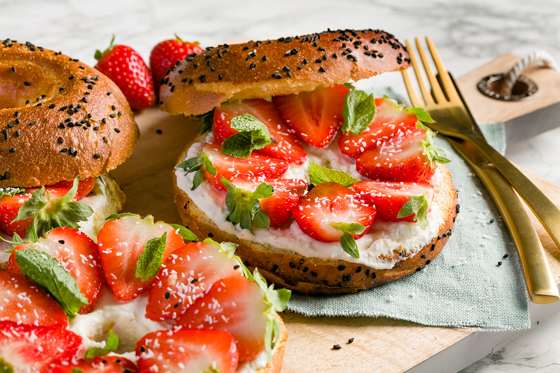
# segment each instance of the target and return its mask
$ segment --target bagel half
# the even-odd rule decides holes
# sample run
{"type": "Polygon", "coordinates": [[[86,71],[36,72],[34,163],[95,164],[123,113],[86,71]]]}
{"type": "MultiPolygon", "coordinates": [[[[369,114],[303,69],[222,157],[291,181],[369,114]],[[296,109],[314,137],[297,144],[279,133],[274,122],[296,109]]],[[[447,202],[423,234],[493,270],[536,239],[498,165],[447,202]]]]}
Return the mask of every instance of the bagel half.
{"type": "Polygon", "coordinates": [[[54,184],[64,180],[72,180],[77,176],[84,178],[101,176],[119,165],[131,154],[139,136],[139,131],[128,103],[119,88],[108,78],[96,70],[63,54],[27,43],[19,43],[7,39],[0,43],[0,187],[31,187],[54,184]]]}

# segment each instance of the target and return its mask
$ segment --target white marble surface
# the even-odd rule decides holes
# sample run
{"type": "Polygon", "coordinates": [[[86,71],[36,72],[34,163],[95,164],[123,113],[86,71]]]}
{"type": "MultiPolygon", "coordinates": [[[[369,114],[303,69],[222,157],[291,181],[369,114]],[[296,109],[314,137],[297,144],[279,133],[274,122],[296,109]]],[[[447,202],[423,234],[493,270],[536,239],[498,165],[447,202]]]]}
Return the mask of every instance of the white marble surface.
{"type": "MultiPolygon", "coordinates": [[[[331,0],[259,1],[210,0],[202,1],[144,1],[136,0],[124,1],[0,0],[0,39],[9,38],[32,42],[47,48],[59,50],[94,66],[94,50],[106,48],[113,32],[117,35],[116,42],[129,45],[136,49],[147,59],[151,49],[157,42],[172,37],[174,32],[187,40],[198,40],[204,47],[236,38],[248,38],[263,39],[321,31],[327,28],[382,28],[402,39],[429,35],[434,40],[447,67],[457,77],[503,53],[523,55],[536,49],[546,49],[560,62],[560,1],[531,2],[522,0],[508,1],[417,1],[413,0],[389,1],[335,1],[331,0]]],[[[464,373],[511,372],[560,372],[560,316],[557,315],[509,344],[503,349],[463,370],[464,373]]],[[[510,159],[560,185],[559,128],[510,147],[506,153],[510,159]]],[[[399,74],[386,74],[373,81],[377,86],[390,85],[400,93],[406,94],[399,74]]]]}

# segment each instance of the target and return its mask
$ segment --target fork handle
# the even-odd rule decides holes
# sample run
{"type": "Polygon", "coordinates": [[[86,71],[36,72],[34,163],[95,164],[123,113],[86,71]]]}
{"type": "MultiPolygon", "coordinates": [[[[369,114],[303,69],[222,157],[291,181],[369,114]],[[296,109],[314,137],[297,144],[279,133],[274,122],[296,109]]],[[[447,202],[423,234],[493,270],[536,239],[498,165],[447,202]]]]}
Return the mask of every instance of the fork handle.
{"type": "Polygon", "coordinates": [[[481,136],[474,135],[464,138],[477,147],[500,172],[516,190],[537,217],[559,248],[560,246],[560,210],[546,197],[542,191],[538,188],[520,171],[508,160],[487,143],[481,136]]]}

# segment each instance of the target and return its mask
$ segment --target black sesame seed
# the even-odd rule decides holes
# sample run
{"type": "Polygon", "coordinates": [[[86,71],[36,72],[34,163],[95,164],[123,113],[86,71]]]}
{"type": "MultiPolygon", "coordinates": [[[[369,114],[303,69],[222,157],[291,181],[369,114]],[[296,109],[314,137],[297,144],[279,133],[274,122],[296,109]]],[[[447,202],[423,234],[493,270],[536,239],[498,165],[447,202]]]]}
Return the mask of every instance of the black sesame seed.
{"type": "Polygon", "coordinates": [[[146,352],[146,350],[147,350],[145,346],[141,346],[140,349],[141,352],[146,352]]]}
{"type": "Polygon", "coordinates": [[[116,133],[120,133],[121,132],[119,128],[114,128],[114,130],[116,133]]]}
{"type": "Polygon", "coordinates": [[[12,153],[16,151],[16,148],[13,148],[13,147],[9,149],[9,152],[12,153]]]}
{"type": "Polygon", "coordinates": [[[100,127],[98,126],[96,126],[92,128],[94,129],[92,130],[96,131],[100,129],[100,127]]]}
{"type": "Polygon", "coordinates": [[[239,269],[240,267],[240,265],[236,265],[232,268],[235,270],[239,269]]]}
{"type": "Polygon", "coordinates": [[[493,220],[492,218],[489,222],[489,224],[491,224],[495,222],[494,218],[493,220]]]}
{"type": "Polygon", "coordinates": [[[243,264],[248,267],[250,266],[249,262],[248,261],[244,261],[243,264]]]}
{"type": "Polygon", "coordinates": [[[297,70],[299,70],[303,69],[303,66],[299,65],[301,66],[297,66],[297,70]]]}
{"type": "Polygon", "coordinates": [[[262,61],[266,61],[269,59],[265,56],[263,56],[262,61]]]}
{"type": "Polygon", "coordinates": [[[107,92],[107,94],[108,96],[112,94],[112,92],[107,92]]]}
{"type": "Polygon", "coordinates": [[[278,265],[274,264],[272,270],[274,272],[276,272],[278,269],[278,265]]]}
{"type": "Polygon", "coordinates": [[[65,140],[61,137],[58,138],[58,143],[62,144],[64,141],[65,140]]]}
{"type": "Polygon", "coordinates": [[[256,65],[255,63],[251,63],[251,66],[250,64],[249,69],[253,69],[257,66],[256,65]]]}
{"type": "Polygon", "coordinates": [[[313,271],[310,272],[313,277],[318,277],[318,273],[317,273],[313,271]]]}
{"type": "Polygon", "coordinates": [[[291,268],[296,268],[296,264],[292,262],[290,262],[289,265],[291,268]]]}
{"type": "Polygon", "coordinates": [[[343,265],[339,265],[338,268],[339,271],[343,271],[346,267],[343,265]]]}
{"type": "Polygon", "coordinates": [[[497,265],[498,267],[502,265],[502,261],[498,261],[497,265]]]}
{"type": "Polygon", "coordinates": [[[162,134],[162,130],[161,129],[157,129],[156,132],[158,134],[162,134]]]}
{"type": "Polygon", "coordinates": [[[101,158],[101,155],[97,153],[95,153],[94,156],[94,158],[98,159],[101,158]]]}
{"type": "Polygon", "coordinates": [[[428,259],[426,262],[426,266],[427,265],[431,263],[431,260],[428,259]]]}
{"type": "Polygon", "coordinates": [[[199,81],[202,83],[206,82],[205,81],[205,74],[201,74],[199,78],[199,81]]]}
{"type": "Polygon", "coordinates": [[[113,111],[116,110],[116,107],[113,105],[112,104],[111,108],[113,111]]]}
{"type": "Polygon", "coordinates": [[[321,58],[317,58],[315,61],[315,63],[321,63],[322,61],[322,59],[321,58]]]}
{"type": "Polygon", "coordinates": [[[308,271],[310,269],[307,267],[306,266],[303,270],[304,273],[308,271]]]}
{"type": "Polygon", "coordinates": [[[25,86],[29,86],[32,84],[26,81],[24,83],[25,86]]]}
{"type": "Polygon", "coordinates": [[[113,113],[112,113],[110,114],[109,115],[110,118],[114,118],[117,116],[113,113]]]}
{"type": "Polygon", "coordinates": [[[351,276],[350,274],[346,274],[345,276],[344,274],[342,278],[344,282],[347,282],[351,280],[351,276]]]}
{"type": "Polygon", "coordinates": [[[351,338],[348,340],[348,344],[349,344],[353,343],[354,339],[355,338],[351,338]]]}
{"type": "Polygon", "coordinates": [[[308,64],[308,60],[306,59],[305,59],[301,62],[305,65],[306,64],[308,64]]]}
{"type": "Polygon", "coordinates": [[[71,75],[69,78],[69,80],[71,80],[75,78],[77,76],[75,75],[71,75]]]}
{"type": "Polygon", "coordinates": [[[509,256],[507,253],[503,255],[503,259],[505,259],[509,257],[509,256]]]}
{"type": "Polygon", "coordinates": [[[318,70],[318,71],[323,73],[327,71],[322,67],[321,66],[318,70]]]}
{"type": "Polygon", "coordinates": [[[288,73],[287,71],[287,76],[290,77],[294,76],[293,75],[290,71],[288,73]]]}
{"type": "Polygon", "coordinates": [[[193,278],[195,279],[191,280],[191,284],[193,284],[197,282],[198,280],[198,278],[193,278]]]}
{"type": "Polygon", "coordinates": [[[374,280],[376,278],[376,274],[377,273],[373,272],[372,271],[371,276],[374,280]]]}
{"type": "Polygon", "coordinates": [[[436,250],[435,249],[436,244],[434,243],[433,243],[430,249],[432,251],[436,250]]]}
{"type": "Polygon", "coordinates": [[[336,344],[334,346],[333,344],[333,349],[336,350],[340,350],[342,347],[340,345],[336,344]]]}
{"type": "Polygon", "coordinates": [[[179,302],[174,305],[174,308],[178,308],[181,304],[180,300],[179,302]]]}
{"type": "Polygon", "coordinates": [[[355,271],[356,273],[360,273],[362,271],[362,267],[360,266],[358,267],[357,267],[355,271]]]}
{"type": "Polygon", "coordinates": [[[423,254],[422,253],[421,258],[426,258],[426,256],[427,255],[423,254]]]}

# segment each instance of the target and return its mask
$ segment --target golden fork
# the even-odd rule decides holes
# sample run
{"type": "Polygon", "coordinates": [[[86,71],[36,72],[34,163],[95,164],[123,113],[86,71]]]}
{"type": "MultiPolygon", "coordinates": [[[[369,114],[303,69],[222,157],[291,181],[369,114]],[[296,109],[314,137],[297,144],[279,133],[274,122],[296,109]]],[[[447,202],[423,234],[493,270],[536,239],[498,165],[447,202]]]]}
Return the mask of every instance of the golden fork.
{"type": "Polygon", "coordinates": [[[412,105],[418,107],[424,107],[437,122],[427,125],[443,134],[447,135],[450,142],[469,163],[488,190],[501,213],[519,252],[529,295],[533,302],[543,304],[556,302],[559,298],[558,289],[553,279],[540,241],[521,203],[510,185],[504,177],[504,170],[515,183],[514,187],[524,191],[525,196],[529,194],[529,202],[535,204],[532,208],[542,222],[551,223],[547,229],[557,244],[560,231],[560,212],[552,202],[518,170],[486,142],[455,85],[453,80],[445,69],[432,41],[426,37],[429,49],[438,71],[438,77],[434,76],[419,40],[416,38],[416,44],[432,89],[432,94],[425,84],[411,44],[405,41],[425,104],[424,106],[416,94],[409,74],[406,70],[402,72],[404,80],[412,105]],[[535,189],[538,195],[534,197],[535,189]],[[559,234],[555,238],[553,233],[559,234]],[[496,163],[501,164],[500,169],[496,163]]]}

